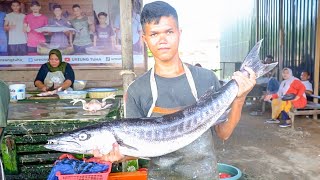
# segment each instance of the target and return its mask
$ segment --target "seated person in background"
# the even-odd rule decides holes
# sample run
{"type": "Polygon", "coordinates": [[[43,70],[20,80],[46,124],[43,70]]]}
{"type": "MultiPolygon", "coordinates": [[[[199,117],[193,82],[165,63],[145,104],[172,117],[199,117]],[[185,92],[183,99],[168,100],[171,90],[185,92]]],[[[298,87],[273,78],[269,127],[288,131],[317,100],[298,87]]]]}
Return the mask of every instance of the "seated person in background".
{"type": "MultiPolygon", "coordinates": [[[[262,103],[261,103],[263,99],[265,94],[270,94],[277,93],[279,87],[279,83],[274,77],[276,70],[276,68],[275,68],[263,76],[257,79],[257,83],[256,84],[252,90],[248,95],[250,98],[250,96],[253,97],[252,106],[253,108],[251,113],[250,111],[250,115],[254,115],[252,116],[258,115],[262,115],[263,113],[263,107],[262,103]]],[[[263,62],[265,64],[270,64],[274,62],[273,57],[272,55],[267,55],[263,62]]]]}
{"type": "MultiPolygon", "coordinates": [[[[266,90],[267,92],[267,94],[273,94],[277,93],[279,88],[280,84],[276,78],[274,77],[276,73],[277,69],[275,68],[271,71],[269,72],[264,76],[268,78],[266,90]]],[[[274,59],[272,55],[267,55],[267,57],[266,57],[264,62],[265,64],[269,64],[274,62],[274,59]]]]}
{"type": "MultiPolygon", "coordinates": [[[[309,81],[310,77],[310,73],[307,71],[303,71],[300,76],[301,82],[305,85],[306,89],[305,94],[307,95],[308,99],[309,100],[308,94],[309,95],[313,94],[313,88],[311,82],[309,81]]],[[[312,98],[310,98],[311,100],[312,102],[312,98]]]]}
{"type": "Polygon", "coordinates": [[[278,92],[274,94],[266,95],[264,99],[266,101],[272,99],[272,119],[267,121],[267,123],[281,123],[278,119],[280,115],[287,117],[285,118],[279,118],[284,121],[278,126],[283,127],[287,127],[291,126],[290,121],[287,114],[292,106],[296,108],[302,108],[306,106],[307,102],[305,92],[305,87],[301,81],[297,78],[292,75],[292,70],[288,68],[283,68],[282,73],[283,80],[280,85],[278,92]],[[286,100],[288,101],[282,100],[283,95],[294,94],[295,98],[291,100],[286,100]]]}
{"type": "Polygon", "coordinates": [[[266,90],[267,95],[268,94],[274,94],[278,92],[280,84],[278,80],[276,78],[272,77],[271,77],[268,82],[266,90]]]}
{"type": "MultiPolygon", "coordinates": [[[[270,78],[274,77],[274,76],[276,72],[276,68],[267,73],[263,76],[259,77],[257,80],[257,84],[262,85],[267,85],[267,84],[270,79],[270,78]]],[[[272,55],[267,55],[263,62],[265,64],[270,64],[274,62],[274,59],[272,55]]]]}
{"type": "Polygon", "coordinates": [[[71,65],[65,62],[62,62],[62,56],[60,51],[56,49],[52,49],[49,53],[49,58],[48,62],[42,65],[38,73],[34,82],[35,86],[39,89],[44,92],[50,90],[57,89],[61,87],[62,87],[62,90],[73,90],[69,87],[72,87],[75,78],[73,69],[72,69],[71,65]]]}

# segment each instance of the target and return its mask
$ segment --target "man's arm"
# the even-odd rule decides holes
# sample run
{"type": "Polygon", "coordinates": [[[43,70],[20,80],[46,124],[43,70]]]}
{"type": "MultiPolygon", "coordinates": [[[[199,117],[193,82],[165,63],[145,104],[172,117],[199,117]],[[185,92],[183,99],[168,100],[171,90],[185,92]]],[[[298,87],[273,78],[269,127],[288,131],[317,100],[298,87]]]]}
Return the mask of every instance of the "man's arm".
{"type": "Polygon", "coordinates": [[[236,98],[233,102],[231,106],[231,110],[228,117],[228,121],[225,122],[215,126],[215,130],[219,138],[226,140],[228,139],[237,125],[240,119],[241,115],[242,108],[245,101],[247,95],[251,90],[254,86],[256,82],[256,78],[255,74],[252,69],[248,68],[244,68],[249,72],[249,79],[240,72],[235,72],[232,78],[236,81],[239,87],[239,90],[236,98]]]}
{"type": "Polygon", "coordinates": [[[215,130],[219,138],[226,140],[229,138],[232,133],[234,129],[237,125],[240,119],[243,105],[245,101],[245,97],[241,97],[243,98],[236,98],[232,104],[231,106],[231,110],[228,117],[228,121],[225,122],[217,125],[215,126],[215,130]]]}
{"type": "Polygon", "coordinates": [[[9,21],[7,20],[5,20],[4,27],[5,31],[9,31],[10,29],[9,21]]]}
{"type": "Polygon", "coordinates": [[[89,30],[91,33],[95,32],[95,30],[94,21],[89,17],[88,16],[88,21],[87,21],[89,26],[89,30]]]}
{"type": "Polygon", "coordinates": [[[26,16],[24,17],[23,26],[23,30],[26,34],[27,33],[31,31],[29,23],[28,16],[26,16]]]}

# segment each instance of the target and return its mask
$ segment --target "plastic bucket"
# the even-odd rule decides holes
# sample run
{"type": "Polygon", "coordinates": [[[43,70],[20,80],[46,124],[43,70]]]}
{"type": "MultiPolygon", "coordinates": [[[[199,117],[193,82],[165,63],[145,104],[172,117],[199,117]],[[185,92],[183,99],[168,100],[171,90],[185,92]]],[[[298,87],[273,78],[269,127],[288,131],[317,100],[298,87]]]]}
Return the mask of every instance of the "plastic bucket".
{"type": "Polygon", "coordinates": [[[11,84],[13,85],[9,85],[10,93],[10,101],[14,101],[21,100],[25,99],[25,93],[26,85],[24,84],[11,84]]]}
{"type": "Polygon", "coordinates": [[[233,166],[227,164],[219,163],[218,164],[218,172],[221,173],[226,173],[232,176],[228,178],[223,178],[223,180],[237,180],[241,178],[242,174],[242,172],[237,168],[233,166]]]}

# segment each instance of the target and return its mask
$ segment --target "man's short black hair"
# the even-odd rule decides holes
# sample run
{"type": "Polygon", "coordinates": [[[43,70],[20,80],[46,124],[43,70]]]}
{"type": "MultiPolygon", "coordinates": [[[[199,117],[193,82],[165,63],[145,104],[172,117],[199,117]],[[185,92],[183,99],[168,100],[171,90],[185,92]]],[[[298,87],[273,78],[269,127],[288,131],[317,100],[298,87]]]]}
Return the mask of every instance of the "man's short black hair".
{"type": "Polygon", "coordinates": [[[309,77],[310,75],[310,74],[307,70],[303,70],[305,71],[302,71],[302,73],[306,73],[309,77]]]}
{"type": "Polygon", "coordinates": [[[165,16],[168,17],[173,17],[176,21],[177,26],[179,27],[178,22],[178,16],[176,10],[169,4],[165,2],[161,1],[157,1],[149,3],[145,5],[144,5],[143,9],[141,13],[141,17],[140,21],[143,29],[144,30],[145,23],[146,24],[153,23],[158,24],[160,20],[160,18],[165,16]]]}
{"type": "Polygon", "coordinates": [[[40,6],[40,3],[37,1],[32,1],[31,4],[31,6],[40,6]]]}
{"type": "Polygon", "coordinates": [[[19,4],[20,6],[21,4],[21,2],[17,0],[13,0],[11,3],[11,5],[15,3],[19,4]]]}
{"type": "Polygon", "coordinates": [[[72,9],[76,8],[80,8],[80,5],[78,4],[74,4],[72,7],[72,9]]]}
{"type": "Polygon", "coordinates": [[[273,60],[275,58],[271,55],[267,55],[266,58],[269,58],[273,60]]]}
{"type": "Polygon", "coordinates": [[[57,8],[62,9],[61,5],[57,4],[53,5],[52,9],[55,10],[57,8]]]}
{"type": "Polygon", "coordinates": [[[108,16],[107,13],[103,12],[99,12],[101,13],[98,13],[98,17],[102,15],[103,16],[107,17],[108,16]]]}

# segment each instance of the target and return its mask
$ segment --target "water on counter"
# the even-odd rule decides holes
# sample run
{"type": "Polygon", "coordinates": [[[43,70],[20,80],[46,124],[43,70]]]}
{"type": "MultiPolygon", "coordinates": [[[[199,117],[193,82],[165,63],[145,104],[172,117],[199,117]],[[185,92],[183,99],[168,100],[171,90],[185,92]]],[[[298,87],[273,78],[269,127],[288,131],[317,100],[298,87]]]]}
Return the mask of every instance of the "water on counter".
{"type": "Polygon", "coordinates": [[[97,119],[103,117],[108,114],[109,110],[110,109],[106,109],[95,112],[90,112],[83,110],[81,103],[73,105],[68,101],[62,100],[51,101],[47,101],[39,100],[41,101],[20,102],[14,103],[10,103],[9,108],[9,115],[8,120],[33,120],[40,119],[42,120],[49,119],[97,119]]]}

